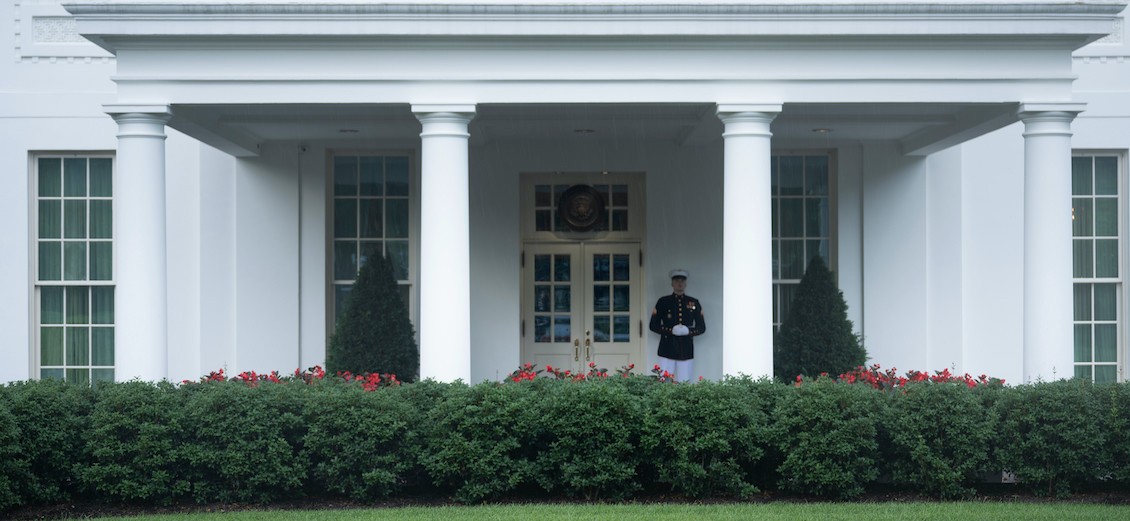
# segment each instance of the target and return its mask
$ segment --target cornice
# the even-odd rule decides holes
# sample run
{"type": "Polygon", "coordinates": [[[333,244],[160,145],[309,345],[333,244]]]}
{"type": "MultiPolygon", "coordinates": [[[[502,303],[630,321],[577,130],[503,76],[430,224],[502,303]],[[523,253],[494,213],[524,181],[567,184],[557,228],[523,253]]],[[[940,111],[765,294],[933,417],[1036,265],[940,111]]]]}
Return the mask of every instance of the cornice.
{"type": "Polygon", "coordinates": [[[392,2],[375,2],[371,0],[271,0],[257,1],[195,0],[74,0],[62,2],[69,12],[78,15],[155,15],[166,16],[257,15],[301,16],[320,15],[347,15],[351,16],[423,14],[441,16],[468,16],[481,17],[527,15],[553,16],[614,15],[646,16],[651,15],[743,15],[773,17],[787,16],[838,15],[888,16],[895,15],[1004,15],[1079,14],[1116,15],[1127,6],[1127,0],[952,0],[948,1],[834,0],[800,2],[752,0],[741,1],[727,0],[555,0],[522,2],[510,0],[399,0],[392,2]]]}

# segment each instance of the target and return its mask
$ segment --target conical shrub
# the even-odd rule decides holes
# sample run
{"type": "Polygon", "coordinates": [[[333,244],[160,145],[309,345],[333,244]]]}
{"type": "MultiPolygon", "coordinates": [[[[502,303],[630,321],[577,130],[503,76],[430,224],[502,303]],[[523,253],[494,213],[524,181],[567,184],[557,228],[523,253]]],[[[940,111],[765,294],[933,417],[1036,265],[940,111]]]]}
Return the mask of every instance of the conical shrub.
{"type": "Polygon", "coordinates": [[[419,373],[419,353],[406,306],[401,298],[390,261],[379,255],[371,255],[361,269],[345,302],[344,308],[328,347],[326,365],[329,372],[349,371],[355,374],[366,373],[387,373],[396,375],[397,379],[406,382],[415,381],[419,373]]]}
{"type": "Polygon", "coordinates": [[[847,317],[847,305],[841,292],[836,285],[833,275],[820,256],[815,256],[810,262],[794,296],[789,313],[782,323],[774,347],[774,373],[779,378],[790,380],[799,375],[816,376],[822,373],[838,375],[862,365],[866,362],[867,355],[859,336],[854,333],[852,323],[847,317]]]}

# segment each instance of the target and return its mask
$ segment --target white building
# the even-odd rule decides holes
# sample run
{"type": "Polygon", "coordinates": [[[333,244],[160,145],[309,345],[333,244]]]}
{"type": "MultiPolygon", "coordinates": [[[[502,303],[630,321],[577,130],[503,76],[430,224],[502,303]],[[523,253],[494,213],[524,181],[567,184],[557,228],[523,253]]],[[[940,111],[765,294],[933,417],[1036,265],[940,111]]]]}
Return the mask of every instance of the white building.
{"type": "Polygon", "coordinates": [[[708,378],[772,371],[772,333],[809,256],[824,255],[834,270],[872,361],[888,368],[984,373],[1017,382],[1077,375],[1124,380],[1130,351],[1127,330],[1127,151],[1130,147],[1130,51],[1125,34],[1126,0],[823,0],[395,0],[15,0],[0,7],[4,59],[0,74],[0,382],[39,377],[190,380],[215,369],[288,372],[322,363],[337,308],[364,255],[377,250],[394,260],[418,332],[423,376],[476,381],[501,378],[525,361],[568,367],[654,364],[657,338],[645,327],[653,301],[669,291],[668,269],[690,269],[689,292],[703,302],[709,329],[697,342],[696,372],[708,378]],[[590,231],[574,231],[554,216],[561,191],[586,184],[603,194],[607,218],[590,231]]]}

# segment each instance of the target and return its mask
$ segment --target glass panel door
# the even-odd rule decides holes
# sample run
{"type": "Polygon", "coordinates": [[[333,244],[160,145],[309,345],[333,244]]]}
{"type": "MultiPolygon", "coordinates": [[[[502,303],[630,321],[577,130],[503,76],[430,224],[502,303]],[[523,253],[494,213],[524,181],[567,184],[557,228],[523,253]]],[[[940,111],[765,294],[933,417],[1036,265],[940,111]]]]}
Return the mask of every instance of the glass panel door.
{"type": "Polygon", "coordinates": [[[575,373],[587,371],[590,363],[609,370],[642,362],[640,274],[638,244],[567,243],[563,244],[527,244],[523,272],[523,310],[522,363],[533,363],[538,369],[548,365],[575,373]]]}

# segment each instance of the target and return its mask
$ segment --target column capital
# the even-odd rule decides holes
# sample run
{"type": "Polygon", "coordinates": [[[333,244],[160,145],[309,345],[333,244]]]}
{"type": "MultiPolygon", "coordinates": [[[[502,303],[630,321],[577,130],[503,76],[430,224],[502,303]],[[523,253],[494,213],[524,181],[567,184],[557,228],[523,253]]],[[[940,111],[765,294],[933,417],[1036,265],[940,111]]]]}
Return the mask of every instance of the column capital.
{"type": "Polygon", "coordinates": [[[168,105],[164,104],[140,104],[118,103],[109,103],[103,105],[104,112],[116,118],[125,115],[130,114],[147,115],[154,118],[162,118],[166,121],[173,115],[168,105]]]}
{"type": "Polygon", "coordinates": [[[1050,136],[1055,135],[1071,137],[1071,124],[1078,114],[1086,109],[1086,103],[1023,103],[1018,109],[1017,116],[1025,125],[1023,136],[1026,138],[1043,135],[1050,136]]]}
{"type": "Polygon", "coordinates": [[[472,119],[476,113],[476,104],[411,104],[412,111],[419,119],[431,115],[447,114],[456,115],[469,115],[472,119]]]}
{"type": "Polygon", "coordinates": [[[720,118],[733,114],[748,113],[756,113],[771,114],[775,115],[781,112],[783,107],[781,103],[744,104],[724,103],[718,103],[716,112],[720,118]]]}

